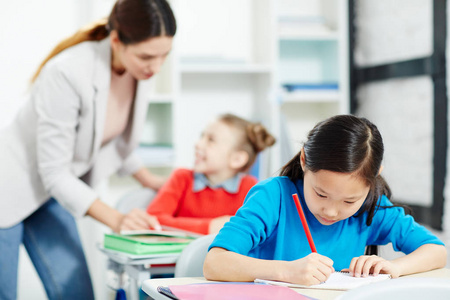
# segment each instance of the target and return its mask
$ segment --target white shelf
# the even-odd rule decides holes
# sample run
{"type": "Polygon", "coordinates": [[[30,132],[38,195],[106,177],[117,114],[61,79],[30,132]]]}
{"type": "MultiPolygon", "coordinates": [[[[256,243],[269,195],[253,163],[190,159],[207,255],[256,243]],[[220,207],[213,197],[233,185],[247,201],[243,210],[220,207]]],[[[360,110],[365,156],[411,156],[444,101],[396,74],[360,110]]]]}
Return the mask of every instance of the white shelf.
{"type": "Polygon", "coordinates": [[[180,67],[180,71],[183,73],[270,73],[273,71],[273,67],[268,64],[185,64],[180,67]]]}
{"type": "Polygon", "coordinates": [[[337,32],[323,32],[325,33],[316,32],[306,33],[308,32],[301,33],[297,33],[293,32],[291,33],[280,33],[279,35],[279,39],[282,40],[288,40],[293,41],[297,40],[302,41],[338,41],[339,37],[337,32]]]}

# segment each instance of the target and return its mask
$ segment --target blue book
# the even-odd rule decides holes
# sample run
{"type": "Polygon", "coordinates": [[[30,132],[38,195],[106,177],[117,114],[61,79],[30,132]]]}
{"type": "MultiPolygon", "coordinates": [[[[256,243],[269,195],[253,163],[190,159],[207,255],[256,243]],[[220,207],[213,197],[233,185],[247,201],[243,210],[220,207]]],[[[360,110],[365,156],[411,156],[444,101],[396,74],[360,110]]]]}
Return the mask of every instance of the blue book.
{"type": "Polygon", "coordinates": [[[339,88],[338,83],[308,83],[303,84],[297,83],[299,84],[283,84],[283,86],[288,92],[292,92],[298,90],[336,90],[339,88]]]}

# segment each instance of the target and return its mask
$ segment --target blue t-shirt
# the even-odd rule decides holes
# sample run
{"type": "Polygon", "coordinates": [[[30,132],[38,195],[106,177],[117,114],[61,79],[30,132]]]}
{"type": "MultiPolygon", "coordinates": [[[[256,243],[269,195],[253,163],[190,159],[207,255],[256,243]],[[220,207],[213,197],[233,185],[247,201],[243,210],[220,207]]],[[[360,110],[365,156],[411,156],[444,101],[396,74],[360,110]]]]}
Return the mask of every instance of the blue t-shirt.
{"type": "MultiPolygon", "coordinates": [[[[273,177],[259,183],[250,190],[243,205],[224,227],[220,231],[210,247],[220,247],[241,254],[262,259],[291,261],[307,256],[311,251],[293,199],[291,194],[298,193],[316,248],[318,253],[332,259],[336,270],[348,268],[352,258],[364,255],[366,245],[384,245],[391,242],[395,250],[408,254],[425,244],[443,244],[440,240],[424,227],[415,222],[412,216],[406,215],[401,207],[380,208],[375,212],[371,226],[366,225],[368,213],[353,216],[328,226],[320,224],[307,207],[304,199],[303,186],[303,180],[298,180],[295,185],[288,177],[273,177]]],[[[392,206],[391,202],[383,195],[379,200],[380,206],[392,206]]]]}

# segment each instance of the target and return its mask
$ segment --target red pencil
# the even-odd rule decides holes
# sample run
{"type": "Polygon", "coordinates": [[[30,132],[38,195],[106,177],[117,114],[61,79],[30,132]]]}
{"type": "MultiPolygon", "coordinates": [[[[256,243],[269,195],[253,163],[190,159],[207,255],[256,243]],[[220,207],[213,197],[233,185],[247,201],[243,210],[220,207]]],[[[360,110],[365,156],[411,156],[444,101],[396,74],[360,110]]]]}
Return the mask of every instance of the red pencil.
{"type": "Polygon", "coordinates": [[[313,241],[310,230],[305,217],[302,207],[299,201],[298,195],[296,193],[292,195],[293,198],[299,215],[306,234],[306,236],[312,252],[317,253],[314,242],[313,241]]]}

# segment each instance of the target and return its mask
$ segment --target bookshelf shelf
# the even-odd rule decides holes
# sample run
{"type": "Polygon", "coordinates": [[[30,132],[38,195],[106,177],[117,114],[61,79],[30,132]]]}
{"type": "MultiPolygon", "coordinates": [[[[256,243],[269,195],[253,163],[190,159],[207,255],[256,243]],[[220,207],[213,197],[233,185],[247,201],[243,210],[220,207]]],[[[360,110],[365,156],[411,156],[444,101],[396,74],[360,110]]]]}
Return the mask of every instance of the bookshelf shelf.
{"type": "Polygon", "coordinates": [[[339,40],[339,36],[337,32],[326,32],[322,33],[316,32],[307,33],[309,32],[305,32],[303,33],[284,33],[279,35],[279,39],[281,40],[302,41],[337,41],[339,40]]]}
{"type": "Polygon", "coordinates": [[[281,103],[320,103],[335,102],[339,102],[340,98],[340,95],[338,91],[316,90],[311,90],[309,91],[283,92],[281,99],[281,103]]]}
{"type": "Polygon", "coordinates": [[[188,64],[181,66],[181,72],[184,73],[245,73],[271,73],[273,68],[271,65],[257,64],[233,64],[228,64],[192,64],[188,64]]]}

